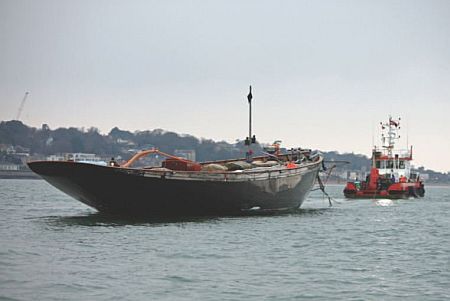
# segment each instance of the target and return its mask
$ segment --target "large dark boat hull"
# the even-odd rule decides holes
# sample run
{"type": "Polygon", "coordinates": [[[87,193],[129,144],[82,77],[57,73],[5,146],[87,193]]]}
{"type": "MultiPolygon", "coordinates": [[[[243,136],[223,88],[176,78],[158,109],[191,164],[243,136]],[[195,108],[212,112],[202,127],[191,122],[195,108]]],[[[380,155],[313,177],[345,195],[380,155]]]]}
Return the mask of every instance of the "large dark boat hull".
{"type": "Polygon", "coordinates": [[[193,173],[185,172],[161,173],[137,169],[102,166],[72,162],[60,162],[40,161],[28,163],[29,167],[52,185],[81,202],[102,212],[117,214],[155,216],[217,215],[240,214],[248,211],[265,210],[287,210],[300,207],[315,181],[320,167],[321,159],[292,170],[273,170],[265,172],[233,173],[193,173]]]}

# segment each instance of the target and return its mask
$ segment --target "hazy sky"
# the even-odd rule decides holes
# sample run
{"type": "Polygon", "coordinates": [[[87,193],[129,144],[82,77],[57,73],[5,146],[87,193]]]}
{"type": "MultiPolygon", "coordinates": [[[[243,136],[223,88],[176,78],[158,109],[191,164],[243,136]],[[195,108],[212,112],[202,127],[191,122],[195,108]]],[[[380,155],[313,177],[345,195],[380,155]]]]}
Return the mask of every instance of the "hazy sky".
{"type": "Polygon", "coordinates": [[[403,117],[404,138],[408,128],[409,142],[415,146],[415,165],[450,172],[450,1],[374,1],[79,1],[42,1],[0,0],[0,120],[14,119],[25,91],[31,91],[20,120],[35,127],[47,122],[52,129],[63,126],[89,127],[96,126],[105,134],[114,126],[131,131],[159,128],[229,142],[245,138],[247,131],[247,102],[248,84],[253,85],[254,105],[254,130],[259,141],[268,143],[280,138],[287,147],[298,146],[370,155],[373,129],[390,114],[403,117]]]}

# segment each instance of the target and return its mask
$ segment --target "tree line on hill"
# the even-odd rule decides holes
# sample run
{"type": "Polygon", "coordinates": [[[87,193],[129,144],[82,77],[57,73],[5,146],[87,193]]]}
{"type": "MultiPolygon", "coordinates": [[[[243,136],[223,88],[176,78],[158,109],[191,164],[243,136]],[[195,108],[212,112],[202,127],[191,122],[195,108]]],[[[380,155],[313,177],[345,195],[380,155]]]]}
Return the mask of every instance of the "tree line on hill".
{"type": "MultiPolygon", "coordinates": [[[[216,142],[210,139],[199,139],[190,135],[180,135],[176,133],[159,129],[133,132],[125,131],[115,127],[106,135],[100,134],[98,129],[92,127],[87,129],[70,127],[51,130],[46,124],[39,128],[30,127],[17,120],[0,122],[0,144],[18,146],[29,150],[29,154],[49,155],[65,153],[92,153],[104,157],[120,155],[124,159],[129,158],[136,151],[153,147],[165,152],[173,154],[175,150],[195,150],[197,160],[204,161],[234,158],[244,156],[246,148],[242,140],[234,145],[223,141],[216,142]]],[[[262,148],[257,144],[254,148],[257,153],[262,148]]]]}
{"type": "MultiPolygon", "coordinates": [[[[29,150],[29,154],[45,156],[66,153],[92,153],[104,157],[120,156],[125,160],[129,158],[137,151],[154,147],[164,152],[172,154],[177,150],[195,150],[197,161],[208,161],[244,157],[247,149],[242,140],[232,144],[222,141],[217,142],[210,139],[199,138],[189,135],[182,135],[160,129],[131,132],[114,127],[107,135],[102,135],[99,130],[93,127],[87,129],[75,127],[51,129],[45,124],[40,128],[30,127],[17,120],[0,122],[0,145],[6,146],[10,145],[16,147],[29,150]]],[[[335,151],[323,152],[326,161],[347,161],[347,165],[338,165],[338,170],[370,170],[371,159],[366,156],[350,153],[341,154],[335,151]]],[[[450,174],[440,173],[420,167],[419,172],[427,173],[437,182],[443,182],[450,183],[450,174]]],[[[0,162],[7,162],[16,163],[18,159],[2,151],[0,155],[0,162]]],[[[253,148],[257,155],[263,148],[257,143],[253,148]]]]}

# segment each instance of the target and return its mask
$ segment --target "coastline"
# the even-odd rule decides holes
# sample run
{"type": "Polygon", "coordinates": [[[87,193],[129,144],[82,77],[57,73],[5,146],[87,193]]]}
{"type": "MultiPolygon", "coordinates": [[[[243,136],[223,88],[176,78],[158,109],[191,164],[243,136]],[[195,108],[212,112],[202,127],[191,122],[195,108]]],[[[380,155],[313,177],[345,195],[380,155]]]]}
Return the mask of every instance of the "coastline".
{"type": "MultiPolygon", "coordinates": [[[[438,183],[424,182],[425,186],[425,188],[432,188],[437,187],[435,188],[442,187],[446,187],[450,188],[450,183],[438,183]]],[[[330,180],[328,182],[324,182],[325,185],[334,186],[345,186],[347,182],[330,180]]]]}
{"type": "MultiPolygon", "coordinates": [[[[27,179],[42,180],[42,178],[41,177],[30,170],[30,171],[24,170],[26,171],[0,171],[0,180],[3,179],[27,179]]],[[[427,188],[432,188],[437,187],[435,188],[445,187],[450,188],[450,183],[432,183],[426,182],[425,184],[427,188]]],[[[324,183],[325,185],[334,186],[340,186],[344,187],[346,185],[346,181],[341,180],[337,181],[333,180],[329,180],[328,182],[324,183]]]]}
{"type": "Polygon", "coordinates": [[[42,178],[41,177],[30,170],[14,171],[7,171],[1,170],[0,173],[0,179],[31,179],[42,180],[42,178]]]}

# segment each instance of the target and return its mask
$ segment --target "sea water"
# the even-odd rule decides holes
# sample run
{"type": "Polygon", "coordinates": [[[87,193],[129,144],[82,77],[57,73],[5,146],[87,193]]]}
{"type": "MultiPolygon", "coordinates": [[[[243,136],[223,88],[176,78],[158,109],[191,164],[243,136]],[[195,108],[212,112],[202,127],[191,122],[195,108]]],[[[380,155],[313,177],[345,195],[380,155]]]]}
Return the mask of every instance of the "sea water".
{"type": "Polygon", "coordinates": [[[127,219],[102,215],[58,191],[42,180],[0,180],[0,300],[450,300],[450,187],[426,187],[426,196],[420,199],[398,200],[344,200],[342,192],[343,186],[328,186],[328,192],[335,200],[332,207],[319,191],[313,192],[299,210],[288,214],[236,217],[207,217],[164,220],[158,219],[127,219]]]}

